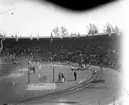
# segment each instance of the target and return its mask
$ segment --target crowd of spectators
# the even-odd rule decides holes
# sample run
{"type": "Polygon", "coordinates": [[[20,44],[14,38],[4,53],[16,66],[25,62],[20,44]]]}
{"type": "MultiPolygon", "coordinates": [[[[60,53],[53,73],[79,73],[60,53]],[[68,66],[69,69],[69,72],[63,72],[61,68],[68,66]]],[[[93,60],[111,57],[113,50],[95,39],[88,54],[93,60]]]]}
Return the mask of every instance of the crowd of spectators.
{"type": "MultiPolygon", "coordinates": [[[[40,59],[43,61],[67,61],[81,63],[96,65],[100,65],[102,62],[103,66],[104,66],[112,68],[117,70],[119,69],[121,65],[120,60],[120,49],[118,43],[118,37],[120,36],[108,36],[104,35],[106,36],[93,36],[76,38],[68,39],[70,38],[60,39],[53,39],[53,42],[49,43],[50,39],[51,38],[46,39],[42,39],[46,41],[44,41],[40,40],[40,44],[38,41],[33,42],[32,43],[30,39],[28,42],[23,41],[21,42],[16,42],[14,43],[19,43],[9,47],[5,46],[3,50],[1,55],[6,55],[11,56],[9,55],[22,56],[33,56],[34,59],[40,59]]],[[[9,41],[8,44],[10,45],[9,41]]],[[[24,39],[23,39],[21,40],[26,40],[24,39]]],[[[7,41],[3,42],[6,43],[6,42],[7,41]]],[[[9,40],[11,40],[10,38],[9,40]]]]}

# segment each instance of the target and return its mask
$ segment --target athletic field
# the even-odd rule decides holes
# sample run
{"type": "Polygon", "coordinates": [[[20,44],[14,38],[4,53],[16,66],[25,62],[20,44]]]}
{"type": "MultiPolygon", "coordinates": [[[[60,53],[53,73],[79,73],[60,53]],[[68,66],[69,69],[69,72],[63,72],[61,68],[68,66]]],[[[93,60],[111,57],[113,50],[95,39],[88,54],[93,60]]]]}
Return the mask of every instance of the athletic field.
{"type": "Polygon", "coordinates": [[[25,100],[31,100],[31,98],[34,98],[46,95],[46,94],[62,90],[75,86],[80,83],[91,78],[92,74],[92,72],[86,69],[82,71],[77,71],[77,81],[74,81],[74,78],[73,73],[71,70],[71,65],[64,63],[60,63],[42,62],[39,63],[39,62],[35,64],[35,73],[29,72],[28,74],[28,68],[31,66],[25,62],[21,61],[23,62],[19,64],[13,64],[9,63],[5,64],[1,64],[1,68],[0,73],[1,77],[0,78],[0,101],[4,102],[5,103],[17,103],[21,102],[25,100]],[[64,74],[65,78],[65,82],[63,83],[59,82],[58,77],[59,72],[61,72],[64,74]]]}

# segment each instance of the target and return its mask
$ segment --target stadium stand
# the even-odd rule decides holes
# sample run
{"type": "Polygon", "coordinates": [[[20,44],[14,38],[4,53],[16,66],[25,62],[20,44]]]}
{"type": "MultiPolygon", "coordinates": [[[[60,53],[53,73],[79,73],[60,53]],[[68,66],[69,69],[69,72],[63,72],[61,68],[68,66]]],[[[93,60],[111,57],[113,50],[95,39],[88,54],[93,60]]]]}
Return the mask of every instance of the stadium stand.
{"type": "Polygon", "coordinates": [[[51,38],[40,38],[38,41],[35,37],[32,41],[28,38],[20,38],[17,42],[15,38],[6,38],[4,41],[4,47],[1,55],[0,56],[12,56],[12,58],[25,56],[30,57],[31,57],[35,60],[42,61],[51,61],[70,62],[77,62],[78,64],[82,63],[86,64],[97,65],[103,64],[103,66],[112,68],[116,70],[119,70],[121,65],[120,60],[120,48],[119,41],[121,36],[113,34],[113,35],[110,36],[106,35],[88,36],[72,37],[66,37],[62,39],[60,38],[54,38],[52,42],[51,43],[51,38]]]}

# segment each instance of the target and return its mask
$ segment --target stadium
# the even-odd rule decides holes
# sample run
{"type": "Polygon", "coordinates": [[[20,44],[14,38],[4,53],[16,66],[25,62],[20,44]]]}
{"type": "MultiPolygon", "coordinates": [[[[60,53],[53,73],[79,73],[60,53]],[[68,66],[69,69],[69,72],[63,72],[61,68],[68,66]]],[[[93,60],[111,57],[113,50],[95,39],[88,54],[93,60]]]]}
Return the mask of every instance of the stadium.
{"type": "Polygon", "coordinates": [[[91,36],[66,37],[62,38],[32,38],[34,39],[26,38],[19,38],[17,41],[16,38],[5,38],[3,42],[3,49],[1,50],[0,61],[0,105],[30,105],[28,104],[35,105],[122,105],[122,100],[121,73],[120,50],[120,45],[118,44],[120,40],[121,36],[113,33],[110,37],[108,34],[91,36]]]}

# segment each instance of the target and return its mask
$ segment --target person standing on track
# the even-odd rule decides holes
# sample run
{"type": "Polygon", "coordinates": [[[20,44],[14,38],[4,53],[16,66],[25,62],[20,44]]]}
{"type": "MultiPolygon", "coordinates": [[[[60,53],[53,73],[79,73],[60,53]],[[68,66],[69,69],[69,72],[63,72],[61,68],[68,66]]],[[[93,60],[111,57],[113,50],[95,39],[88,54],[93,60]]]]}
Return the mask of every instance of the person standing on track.
{"type": "Polygon", "coordinates": [[[77,78],[77,74],[75,70],[74,71],[73,76],[74,74],[74,79],[76,82],[77,78]]]}
{"type": "Polygon", "coordinates": [[[63,73],[61,73],[61,77],[63,84],[65,82],[65,78],[63,73]]]}
{"type": "Polygon", "coordinates": [[[61,72],[60,74],[59,72],[58,77],[59,83],[61,80],[61,72]]]}
{"type": "Polygon", "coordinates": [[[103,66],[102,68],[102,64],[101,62],[100,69],[102,72],[103,66]]]}

